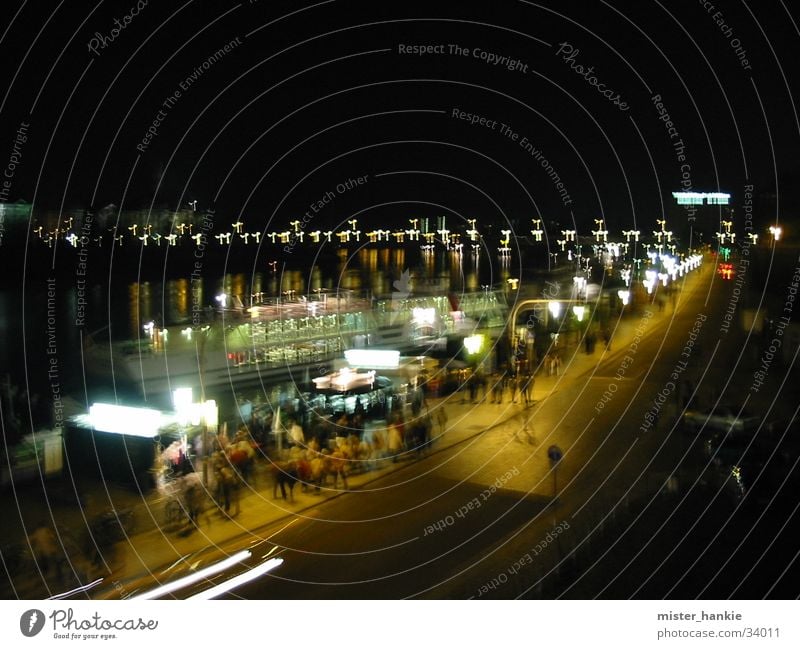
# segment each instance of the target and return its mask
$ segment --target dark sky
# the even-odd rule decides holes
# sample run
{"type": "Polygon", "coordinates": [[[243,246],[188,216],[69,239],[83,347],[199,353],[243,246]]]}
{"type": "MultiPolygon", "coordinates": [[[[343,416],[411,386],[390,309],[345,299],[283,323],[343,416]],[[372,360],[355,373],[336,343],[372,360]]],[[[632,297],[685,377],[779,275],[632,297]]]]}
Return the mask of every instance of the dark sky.
{"type": "Polygon", "coordinates": [[[697,191],[729,191],[737,211],[747,184],[755,186],[761,224],[775,219],[775,203],[763,195],[776,194],[781,221],[795,218],[799,134],[796,95],[800,37],[792,4],[743,2],[401,2],[149,2],[137,12],[135,0],[109,3],[25,3],[18,11],[8,2],[2,43],[2,166],[14,155],[15,133],[26,122],[28,141],[18,145],[8,199],[33,201],[36,208],[177,205],[192,201],[262,224],[274,216],[281,228],[330,192],[335,196],[313,218],[332,226],[359,212],[361,223],[378,224],[441,214],[528,229],[531,217],[574,224],[584,232],[601,216],[613,228],[651,228],[665,211],[674,221],[686,217],[674,208],[669,193],[681,188],[682,177],[697,191]],[[453,117],[453,108],[487,118],[487,127],[453,117]],[[519,60],[516,70],[491,63],[481,55],[519,60]],[[400,52],[400,46],[436,46],[435,51],[420,55],[400,52]],[[674,130],[661,120],[653,96],[660,95],[674,130]],[[336,186],[361,175],[367,182],[338,192],[336,186]],[[516,141],[500,129],[503,123],[518,135],[516,141]],[[525,137],[535,150],[533,155],[520,144],[525,137]],[[114,35],[115,19],[126,26],[114,35]]]}

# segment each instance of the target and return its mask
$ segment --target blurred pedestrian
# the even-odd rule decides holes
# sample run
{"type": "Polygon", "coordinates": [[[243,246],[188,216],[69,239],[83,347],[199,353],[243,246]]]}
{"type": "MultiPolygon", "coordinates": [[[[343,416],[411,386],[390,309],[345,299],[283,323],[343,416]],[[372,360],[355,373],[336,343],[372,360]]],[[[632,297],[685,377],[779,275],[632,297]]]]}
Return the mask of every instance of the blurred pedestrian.
{"type": "Polygon", "coordinates": [[[523,381],[522,392],[525,405],[528,406],[533,403],[533,391],[535,379],[533,373],[529,370],[525,375],[523,381]]]}
{"type": "Polygon", "coordinates": [[[239,480],[236,472],[232,470],[229,466],[223,466],[219,472],[219,478],[222,497],[222,504],[225,514],[229,516],[237,516],[240,512],[240,505],[239,480]]]}
{"type": "Polygon", "coordinates": [[[468,380],[470,400],[471,404],[475,404],[477,400],[478,384],[479,380],[477,375],[474,371],[470,376],[468,380]]]}
{"type": "Polygon", "coordinates": [[[299,422],[295,420],[291,424],[289,428],[289,440],[290,444],[301,448],[305,446],[305,438],[303,429],[299,422]]]}
{"type": "Polygon", "coordinates": [[[56,578],[59,582],[62,580],[62,559],[60,555],[58,540],[52,528],[48,526],[41,520],[36,528],[31,534],[29,538],[30,545],[36,564],[42,575],[49,577],[51,568],[54,570],[56,578]]]}
{"type": "Polygon", "coordinates": [[[391,457],[393,462],[396,462],[399,454],[402,450],[404,433],[401,418],[397,415],[390,426],[388,434],[387,447],[388,452],[391,457]]]}
{"type": "Polygon", "coordinates": [[[201,510],[202,500],[201,487],[195,483],[190,483],[186,488],[184,494],[184,502],[188,518],[190,525],[196,527],[198,524],[198,520],[201,510]]]}
{"type": "Polygon", "coordinates": [[[492,399],[491,403],[495,403],[502,404],[505,379],[505,372],[500,372],[494,373],[492,378],[494,382],[492,388],[492,399]]]}

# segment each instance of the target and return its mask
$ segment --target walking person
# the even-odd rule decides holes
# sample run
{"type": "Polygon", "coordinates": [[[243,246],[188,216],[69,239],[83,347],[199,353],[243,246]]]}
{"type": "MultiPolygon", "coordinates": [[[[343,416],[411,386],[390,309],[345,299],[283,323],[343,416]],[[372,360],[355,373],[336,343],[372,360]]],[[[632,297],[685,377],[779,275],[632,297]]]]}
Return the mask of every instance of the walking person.
{"type": "Polygon", "coordinates": [[[238,515],[240,511],[240,506],[239,481],[236,472],[227,466],[223,466],[219,472],[219,484],[222,497],[220,504],[223,506],[225,515],[230,517],[238,515]]]}
{"type": "Polygon", "coordinates": [[[189,524],[189,531],[198,526],[198,520],[202,506],[201,489],[200,485],[193,483],[187,483],[183,496],[185,511],[189,524]]]}
{"type": "Polygon", "coordinates": [[[477,402],[478,384],[479,380],[477,374],[473,371],[468,380],[469,393],[470,397],[470,401],[473,405],[477,402]]]}
{"type": "Polygon", "coordinates": [[[524,402],[525,406],[529,406],[533,404],[533,394],[534,382],[535,380],[533,374],[529,369],[524,377],[522,390],[524,402]]]}
{"type": "Polygon", "coordinates": [[[392,458],[392,462],[396,463],[403,446],[403,429],[399,414],[396,415],[394,420],[390,426],[388,432],[387,449],[389,454],[392,458]]]}
{"type": "Polygon", "coordinates": [[[505,371],[497,372],[493,375],[494,383],[492,389],[492,403],[502,404],[505,379],[505,371]]]}
{"type": "Polygon", "coordinates": [[[448,419],[446,411],[444,406],[440,405],[437,409],[436,417],[439,430],[438,432],[438,436],[441,437],[443,436],[447,426],[448,419]]]}
{"type": "Polygon", "coordinates": [[[45,577],[49,577],[51,568],[53,568],[58,583],[62,583],[62,559],[59,548],[59,544],[55,534],[52,528],[47,526],[44,522],[40,522],[36,529],[32,532],[29,538],[30,545],[37,567],[45,577]]]}

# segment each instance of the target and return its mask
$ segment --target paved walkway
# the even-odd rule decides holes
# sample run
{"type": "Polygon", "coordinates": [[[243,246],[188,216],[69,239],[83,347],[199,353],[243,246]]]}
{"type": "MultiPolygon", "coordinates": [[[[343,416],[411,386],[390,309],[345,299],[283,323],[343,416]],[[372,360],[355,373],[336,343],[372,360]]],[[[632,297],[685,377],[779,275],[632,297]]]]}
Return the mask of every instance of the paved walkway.
{"type": "MultiPolygon", "coordinates": [[[[33,502],[24,489],[9,502],[4,498],[3,511],[9,512],[25,503],[25,509],[45,516],[42,520],[52,520],[57,531],[84,529],[95,514],[115,507],[120,511],[133,510],[135,523],[131,535],[104,554],[98,567],[77,552],[61,583],[51,583],[50,590],[30,559],[13,579],[13,588],[6,584],[0,585],[0,596],[39,599],[67,590],[81,581],[103,577],[106,584],[112,584],[111,594],[122,593],[139,579],[148,580],[152,571],[171,565],[183,557],[210,548],[241,547],[246,537],[257,538],[252,531],[297,516],[314,516],[316,508],[325,501],[342,495],[346,491],[328,486],[319,491],[295,489],[293,502],[273,498],[273,483],[269,466],[264,463],[257,468],[251,484],[242,488],[238,515],[227,517],[211,506],[200,516],[197,527],[165,523],[165,499],[157,492],[141,495],[111,487],[104,493],[96,493],[80,507],[33,502]]],[[[655,306],[643,307],[612,323],[613,333],[609,351],[600,342],[592,355],[575,348],[562,349],[562,366],[560,374],[548,376],[543,370],[536,377],[533,394],[534,404],[528,408],[533,413],[551,394],[568,388],[573,382],[596,370],[600,363],[625,349],[635,337],[644,308],[651,312],[645,335],[653,334],[666,325],[675,308],[668,301],[662,310],[655,306]]],[[[431,453],[437,453],[470,439],[521,414],[526,409],[519,399],[512,404],[507,391],[502,404],[491,404],[491,392],[476,404],[465,401],[460,393],[430,400],[428,406],[434,413],[441,409],[447,413],[447,423],[443,428],[435,427],[431,453]]],[[[382,466],[368,472],[349,475],[348,490],[355,492],[414,460],[410,457],[395,463],[385,460],[382,466]]],[[[710,271],[709,264],[687,279],[687,289],[710,271]]],[[[29,512],[25,517],[29,535],[35,525],[29,512]]],[[[69,533],[62,540],[66,547],[70,545],[69,533]]],[[[681,307],[679,294],[677,308],[681,307]]]]}

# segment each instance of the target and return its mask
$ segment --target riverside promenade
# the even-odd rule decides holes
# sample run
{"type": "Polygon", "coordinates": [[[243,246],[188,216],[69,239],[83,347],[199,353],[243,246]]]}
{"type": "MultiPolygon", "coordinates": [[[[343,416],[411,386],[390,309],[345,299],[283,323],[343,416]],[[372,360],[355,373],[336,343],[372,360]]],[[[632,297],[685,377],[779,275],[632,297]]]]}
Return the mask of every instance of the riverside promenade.
{"type": "MultiPolygon", "coordinates": [[[[218,550],[222,554],[260,538],[261,530],[294,517],[313,517],[325,501],[367,488],[369,484],[414,462],[414,453],[396,463],[384,460],[374,469],[348,476],[348,490],[324,486],[320,491],[295,489],[293,502],[273,497],[272,469],[266,461],[259,461],[251,481],[240,489],[239,512],[234,516],[225,516],[212,505],[201,514],[196,525],[164,523],[165,499],[157,490],[142,495],[109,485],[97,485],[79,507],[64,504],[57,491],[75,489],[63,479],[44,489],[27,487],[2,495],[3,510],[9,523],[3,538],[3,547],[14,542],[23,552],[18,564],[7,563],[8,576],[0,586],[3,598],[40,599],[54,596],[97,579],[104,580],[100,590],[111,596],[125,595],[126,585],[152,580],[165,567],[197,552],[218,550]],[[93,562],[74,548],[74,537],[99,515],[113,510],[132,513],[133,523],[128,534],[93,562]],[[67,558],[62,564],[60,580],[33,561],[26,538],[42,522],[53,529],[67,558]]],[[[507,390],[502,404],[491,403],[491,390],[475,403],[470,402],[466,390],[436,399],[429,399],[427,405],[436,422],[439,411],[444,411],[446,423],[435,425],[429,455],[439,453],[480,436],[496,427],[512,425],[535,413],[555,393],[566,390],[597,370],[599,365],[628,346],[637,334],[636,328],[643,312],[648,311],[651,324],[648,335],[654,335],[667,326],[676,309],[682,308],[681,295],[696,282],[708,279],[711,263],[687,277],[674,303],[637,305],[612,321],[611,343],[607,349],[601,342],[590,355],[582,345],[561,348],[562,365],[558,374],[549,374],[543,366],[536,375],[532,405],[525,406],[520,397],[513,403],[507,390]]]]}

